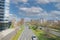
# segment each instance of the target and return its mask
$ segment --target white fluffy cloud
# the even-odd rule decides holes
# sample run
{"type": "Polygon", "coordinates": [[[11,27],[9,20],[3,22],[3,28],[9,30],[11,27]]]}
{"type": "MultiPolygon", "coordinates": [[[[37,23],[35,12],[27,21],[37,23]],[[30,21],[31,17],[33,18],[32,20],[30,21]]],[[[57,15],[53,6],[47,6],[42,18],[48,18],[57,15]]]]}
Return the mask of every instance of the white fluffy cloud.
{"type": "Polygon", "coordinates": [[[56,16],[59,15],[60,15],[60,11],[51,11],[50,13],[52,17],[57,18],[55,19],[60,19],[60,16],[56,16]]]}
{"type": "Polygon", "coordinates": [[[60,0],[49,0],[49,2],[60,2],[60,0]]]}
{"type": "Polygon", "coordinates": [[[55,2],[60,2],[60,0],[36,0],[38,4],[39,3],[43,3],[46,4],[44,3],[55,2]]]}
{"type": "Polygon", "coordinates": [[[31,18],[27,17],[23,19],[25,20],[23,21],[27,22],[31,20],[31,18]]]}
{"type": "Polygon", "coordinates": [[[50,13],[48,13],[41,8],[39,7],[33,7],[29,8],[23,7],[25,8],[21,8],[19,9],[26,12],[26,15],[24,15],[29,17],[30,16],[37,16],[39,19],[41,17],[46,18],[54,16],[50,13]]]}
{"type": "Polygon", "coordinates": [[[17,4],[19,2],[24,2],[25,3],[29,0],[10,0],[14,3],[17,4]]]}
{"type": "Polygon", "coordinates": [[[60,11],[51,11],[51,14],[56,15],[60,15],[60,11]]]}
{"type": "Polygon", "coordinates": [[[60,9],[60,3],[56,4],[55,7],[58,7],[56,8],[60,9]]]}
{"type": "Polygon", "coordinates": [[[38,14],[43,12],[43,9],[39,7],[33,7],[29,8],[25,7],[24,8],[20,8],[20,10],[21,10],[27,13],[26,14],[25,16],[40,16],[38,14]]]}
{"type": "Polygon", "coordinates": [[[37,16],[48,17],[56,17],[56,15],[60,15],[60,11],[52,11],[49,13],[48,13],[41,8],[39,7],[32,7],[30,8],[24,7],[19,9],[25,12],[26,12],[26,16],[37,16]]]}
{"type": "Polygon", "coordinates": [[[57,19],[60,19],[60,11],[56,11],[58,10],[54,11],[51,12],[53,16],[57,19]]]}
{"type": "Polygon", "coordinates": [[[42,16],[47,17],[48,15],[48,13],[46,11],[42,11],[44,12],[37,14],[40,16],[42,16]]]}
{"type": "MultiPolygon", "coordinates": [[[[44,3],[55,2],[60,2],[60,0],[33,0],[36,1],[38,3],[44,3]]],[[[10,0],[14,2],[12,3],[24,2],[25,3],[29,0],[10,0]]]]}
{"type": "Polygon", "coordinates": [[[31,12],[38,12],[43,11],[43,9],[39,7],[32,7],[30,8],[24,7],[19,9],[24,11],[31,12]]]}
{"type": "Polygon", "coordinates": [[[48,18],[52,18],[59,19],[60,17],[60,16],[56,16],[59,15],[60,15],[60,11],[55,10],[57,11],[52,11],[49,13],[48,13],[44,11],[45,12],[38,14],[41,16],[39,17],[48,18]]]}
{"type": "Polygon", "coordinates": [[[42,8],[38,7],[34,7],[28,8],[24,7],[19,9],[26,12],[26,15],[32,15],[30,16],[35,15],[36,15],[42,12],[44,10],[42,8]]]}
{"type": "Polygon", "coordinates": [[[49,1],[47,0],[36,0],[38,4],[39,3],[49,3],[49,1]]]}

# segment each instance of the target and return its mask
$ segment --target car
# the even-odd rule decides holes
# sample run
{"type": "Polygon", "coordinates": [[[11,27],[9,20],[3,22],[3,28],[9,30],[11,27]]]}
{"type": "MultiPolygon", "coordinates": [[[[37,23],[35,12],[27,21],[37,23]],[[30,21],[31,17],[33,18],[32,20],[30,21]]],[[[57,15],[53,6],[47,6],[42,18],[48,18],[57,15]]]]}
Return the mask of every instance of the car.
{"type": "Polygon", "coordinates": [[[37,39],[36,35],[33,35],[32,38],[32,40],[37,40],[37,39]]]}

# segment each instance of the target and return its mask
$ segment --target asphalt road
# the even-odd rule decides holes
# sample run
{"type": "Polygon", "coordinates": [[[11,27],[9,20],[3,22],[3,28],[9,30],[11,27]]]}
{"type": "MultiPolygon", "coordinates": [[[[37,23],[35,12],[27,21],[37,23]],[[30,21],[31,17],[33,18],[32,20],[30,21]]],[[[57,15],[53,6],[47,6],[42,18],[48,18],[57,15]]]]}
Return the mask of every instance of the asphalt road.
{"type": "Polygon", "coordinates": [[[34,35],[31,29],[30,29],[26,26],[24,30],[18,39],[19,40],[31,40],[32,35],[34,35]]]}

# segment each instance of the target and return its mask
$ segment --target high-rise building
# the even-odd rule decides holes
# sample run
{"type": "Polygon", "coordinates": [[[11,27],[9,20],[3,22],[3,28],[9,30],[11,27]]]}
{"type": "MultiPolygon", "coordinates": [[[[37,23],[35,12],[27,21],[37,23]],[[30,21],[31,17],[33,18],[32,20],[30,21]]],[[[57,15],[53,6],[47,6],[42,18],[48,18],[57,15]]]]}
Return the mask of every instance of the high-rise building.
{"type": "Polygon", "coordinates": [[[0,30],[3,30],[9,27],[9,5],[10,7],[9,3],[10,5],[10,0],[0,0],[0,30]]]}

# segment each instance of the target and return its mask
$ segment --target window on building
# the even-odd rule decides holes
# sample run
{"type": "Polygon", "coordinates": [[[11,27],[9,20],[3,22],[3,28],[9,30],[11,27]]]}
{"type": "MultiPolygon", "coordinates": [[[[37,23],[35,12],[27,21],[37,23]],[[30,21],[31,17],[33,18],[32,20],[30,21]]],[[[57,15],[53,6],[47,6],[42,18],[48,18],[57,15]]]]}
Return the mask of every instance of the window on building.
{"type": "Polygon", "coordinates": [[[0,21],[5,21],[2,19],[0,19],[0,21]]]}
{"type": "Polygon", "coordinates": [[[0,16],[0,18],[4,18],[4,16],[0,16]]]}
{"type": "Polygon", "coordinates": [[[2,13],[0,13],[0,15],[5,15],[2,13]]]}

